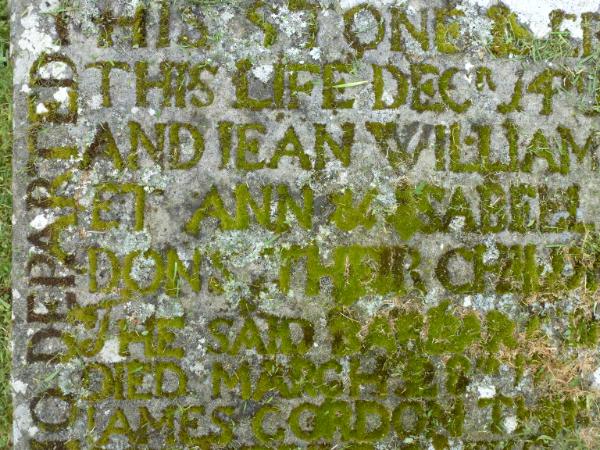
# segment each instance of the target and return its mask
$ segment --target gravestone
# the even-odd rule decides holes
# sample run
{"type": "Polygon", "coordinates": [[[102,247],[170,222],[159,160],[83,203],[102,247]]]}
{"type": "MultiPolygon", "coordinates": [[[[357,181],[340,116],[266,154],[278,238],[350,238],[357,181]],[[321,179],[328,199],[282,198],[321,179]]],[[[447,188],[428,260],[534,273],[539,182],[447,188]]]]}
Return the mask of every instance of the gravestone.
{"type": "Polygon", "coordinates": [[[14,317],[13,338],[14,446],[18,449],[182,448],[279,449],[408,449],[593,448],[600,440],[597,394],[600,390],[598,285],[600,281],[600,161],[600,6],[598,1],[412,1],[298,0],[12,1],[12,55],[14,63],[14,317]]]}

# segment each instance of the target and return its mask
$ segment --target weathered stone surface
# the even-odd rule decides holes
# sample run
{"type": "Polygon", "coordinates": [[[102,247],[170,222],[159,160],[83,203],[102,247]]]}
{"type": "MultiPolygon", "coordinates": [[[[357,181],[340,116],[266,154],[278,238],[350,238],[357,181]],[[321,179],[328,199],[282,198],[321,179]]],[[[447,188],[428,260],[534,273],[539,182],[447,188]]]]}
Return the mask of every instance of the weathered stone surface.
{"type": "Polygon", "coordinates": [[[14,448],[390,448],[593,448],[600,441],[597,394],[600,389],[597,294],[600,271],[599,131],[600,7],[598,2],[387,1],[279,0],[273,2],[228,0],[30,2],[13,1],[13,52],[15,77],[14,396],[14,448]]]}

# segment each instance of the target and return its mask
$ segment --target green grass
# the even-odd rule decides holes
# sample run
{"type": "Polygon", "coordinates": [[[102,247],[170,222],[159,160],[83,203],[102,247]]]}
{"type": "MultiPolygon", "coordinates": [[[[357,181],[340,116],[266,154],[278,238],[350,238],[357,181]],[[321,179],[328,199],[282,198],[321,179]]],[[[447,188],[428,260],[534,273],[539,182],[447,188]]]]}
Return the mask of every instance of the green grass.
{"type": "Polygon", "coordinates": [[[527,58],[535,62],[550,61],[558,59],[562,59],[573,56],[574,47],[570,39],[570,34],[567,32],[551,32],[547,38],[535,38],[522,44],[527,58]]]}
{"type": "Polygon", "coordinates": [[[11,186],[11,157],[12,153],[11,134],[11,71],[8,65],[9,16],[7,0],[0,0],[0,448],[8,448],[10,435],[12,410],[10,399],[10,366],[11,356],[9,350],[11,310],[10,279],[11,257],[11,219],[12,209],[11,186]]]}

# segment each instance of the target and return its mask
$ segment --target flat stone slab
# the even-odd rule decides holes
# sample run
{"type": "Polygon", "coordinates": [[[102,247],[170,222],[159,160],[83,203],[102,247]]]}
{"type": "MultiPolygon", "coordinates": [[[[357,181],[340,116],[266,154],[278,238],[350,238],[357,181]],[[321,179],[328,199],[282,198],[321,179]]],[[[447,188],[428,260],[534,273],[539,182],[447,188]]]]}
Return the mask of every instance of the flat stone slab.
{"type": "Polygon", "coordinates": [[[231,449],[477,449],[594,448],[600,440],[600,376],[598,288],[600,281],[600,4],[597,0],[506,2],[484,0],[363,2],[351,0],[12,1],[12,54],[14,66],[14,322],[13,333],[14,449],[226,448],[231,449]]]}

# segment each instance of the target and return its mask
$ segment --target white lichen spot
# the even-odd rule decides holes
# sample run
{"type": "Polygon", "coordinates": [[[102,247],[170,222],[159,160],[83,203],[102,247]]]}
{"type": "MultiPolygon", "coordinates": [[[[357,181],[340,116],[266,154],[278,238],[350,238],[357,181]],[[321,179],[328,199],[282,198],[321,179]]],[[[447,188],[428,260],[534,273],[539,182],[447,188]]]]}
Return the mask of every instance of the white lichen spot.
{"type": "Polygon", "coordinates": [[[134,319],[138,322],[144,322],[155,314],[156,308],[153,304],[136,301],[135,302],[131,302],[126,305],[127,314],[130,318],[134,319]]]}
{"type": "Polygon", "coordinates": [[[30,226],[36,230],[40,231],[47,227],[50,222],[49,218],[42,214],[41,214],[37,216],[30,222],[30,226]]]}
{"type": "Polygon", "coordinates": [[[369,317],[374,317],[382,307],[384,304],[386,299],[382,296],[365,296],[357,301],[356,304],[357,307],[365,311],[366,315],[369,317]]]}
{"type": "Polygon", "coordinates": [[[65,87],[61,87],[53,94],[53,98],[60,103],[64,105],[68,104],[69,96],[69,88],[65,87]]]}
{"type": "Polygon", "coordinates": [[[18,48],[19,48],[33,58],[36,58],[44,52],[56,52],[61,48],[54,43],[53,37],[40,29],[39,16],[33,12],[34,6],[29,6],[26,10],[20,21],[23,28],[21,35],[17,43],[18,48]]]}
{"type": "Polygon", "coordinates": [[[391,105],[394,101],[394,97],[393,96],[389,91],[386,90],[383,92],[382,99],[387,105],[391,105]]]}
{"type": "Polygon", "coordinates": [[[183,306],[179,300],[163,295],[159,299],[156,312],[157,317],[171,318],[174,317],[183,317],[185,313],[183,307],[183,306]]]}
{"type": "Polygon", "coordinates": [[[302,55],[302,51],[298,48],[292,47],[294,48],[290,48],[286,49],[285,53],[288,58],[293,61],[298,61],[298,60],[302,55]]]}
{"type": "Polygon", "coordinates": [[[321,49],[318,47],[314,47],[309,51],[309,55],[315,60],[320,60],[321,58],[321,49]]]}
{"type": "Polygon", "coordinates": [[[102,349],[98,355],[98,359],[106,363],[115,363],[123,361],[125,358],[119,355],[119,342],[117,338],[113,338],[106,341],[102,349]]]}
{"type": "Polygon", "coordinates": [[[61,0],[45,0],[47,1],[40,2],[40,10],[42,13],[46,13],[55,12],[61,5],[61,0]]]}
{"type": "Polygon", "coordinates": [[[23,84],[20,91],[23,93],[28,94],[32,91],[31,90],[30,86],[26,83],[24,84],[23,84]]]}
{"type": "Polygon", "coordinates": [[[285,5],[279,7],[276,13],[270,15],[271,17],[278,26],[288,37],[297,36],[301,36],[308,25],[304,18],[304,13],[300,12],[290,11],[285,5]]]}
{"type": "MultiPolygon", "coordinates": [[[[339,4],[342,9],[349,9],[361,4],[365,2],[362,0],[340,0],[339,4]]],[[[380,0],[376,3],[383,6],[395,4],[397,0],[380,0]]]]}
{"type": "Polygon", "coordinates": [[[498,260],[500,254],[498,249],[493,239],[486,239],[485,243],[486,247],[486,250],[483,255],[483,262],[487,264],[494,261],[498,260]]]}
{"type": "Polygon", "coordinates": [[[39,303],[34,306],[33,311],[35,314],[42,315],[48,314],[48,308],[44,305],[40,303],[39,303]]]}
{"type": "Polygon", "coordinates": [[[200,362],[196,362],[195,364],[191,366],[191,371],[195,374],[200,377],[207,373],[207,371],[204,365],[200,362]]]}
{"type": "Polygon", "coordinates": [[[39,68],[39,72],[40,76],[45,79],[70,79],[72,75],[71,71],[69,67],[66,63],[59,61],[53,61],[39,68]]]}
{"type": "Polygon", "coordinates": [[[162,173],[162,169],[158,166],[153,166],[142,169],[139,174],[141,183],[146,191],[150,192],[154,189],[165,190],[169,184],[172,180],[169,176],[162,173]]]}
{"type": "Polygon", "coordinates": [[[29,435],[29,429],[32,427],[33,423],[30,413],[28,404],[20,404],[16,406],[14,411],[13,428],[13,435],[14,443],[17,444],[20,442],[25,435],[29,435]]]}
{"type": "Polygon", "coordinates": [[[516,429],[518,424],[516,416],[509,416],[504,419],[504,427],[507,433],[512,434],[516,429]]]}
{"type": "Polygon", "coordinates": [[[89,100],[89,105],[91,109],[96,110],[101,108],[103,103],[103,99],[102,95],[98,94],[91,97],[90,102],[89,100]]]}
{"type": "Polygon", "coordinates": [[[273,70],[274,70],[273,65],[268,64],[266,65],[261,65],[254,68],[252,72],[256,77],[258,79],[264,83],[268,83],[270,81],[273,70]]]}
{"type": "Polygon", "coordinates": [[[20,380],[14,380],[12,383],[12,387],[14,392],[18,394],[25,394],[27,389],[27,385],[20,380]]]}
{"type": "Polygon", "coordinates": [[[122,256],[130,253],[136,251],[144,252],[150,248],[151,242],[151,238],[146,231],[131,231],[126,225],[122,224],[117,228],[113,228],[108,232],[102,235],[99,242],[105,247],[114,251],[117,255],[122,256]]]}
{"type": "Polygon", "coordinates": [[[489,311],[495,308],[495,304],[496,298],[494,295],[486,295],[478,294],[474,296],[473,302],[475,308],[481,311],[489,311]]]}
{"type": "Polygon", "coordinates": [[[49,112],[45,105],[43,103],[39,103],[36,107],[36,113],[39,115],[47,114],[49,112]]]}
{"type": "Polygon", "coordinates": [[[220,18],[221,22],[225,24],[229,22],[235,15],[231,12],[230,11],[226,11],[222,13],[221,12],[220,18]]]}
{"type": "Polygon", "coordinates": [[[496,393],[496,387],[492,385],[481,385],[477,387],[478,395],[480,399],[490,399],[495,397],[496,393]]]}
{"type": "Polygon", "coordinates": [[[594,372],[592,375],[592,379],[591,388],[596,391],[600,393],[600,367],[598,367],[594,372]]]}

